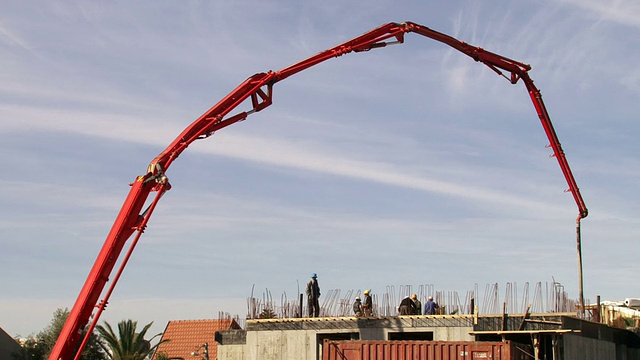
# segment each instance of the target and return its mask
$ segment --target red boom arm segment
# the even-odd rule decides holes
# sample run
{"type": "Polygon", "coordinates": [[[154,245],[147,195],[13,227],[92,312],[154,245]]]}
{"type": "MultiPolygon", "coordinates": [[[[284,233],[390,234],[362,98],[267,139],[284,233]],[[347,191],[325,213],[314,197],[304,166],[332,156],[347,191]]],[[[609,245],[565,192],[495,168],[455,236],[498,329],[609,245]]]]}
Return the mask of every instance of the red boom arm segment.
{"type": "Polygon", "coordinates": [[[404,33],[413,32],[446,44],[482,63],[514,84],[520,79],[525,83],[552,148],[579,209],[578,220],[587,216],[588,212],[580,193],[543,102],[540,92],[534,85],[528,74],[530,66],[465,43],[447,35],[412,22],[386,24],[353,39],[275,72],[259,73],[250,77],[190,125],[162,152],[151,162],[145,174],[136,178],[88,277],[74,305],[50,356],[50,360],[69,360],[76,353],[76,360],[108,302],[109,297],[126,263],[162,194],[171,188],[165,173],[173,161],[194,141],[208,137],[216,131],[244,119],[249,115],[272,105],[273,84],[329,59],[353,52],[360,52],[404,42],[404,33]],[[135,233],[135,237],[110,287],[102,300],[98,301],[127,240],[135,233]],[[229,113],[250,97],[252,109],[229,116],[229,113]],[[152,191],[157,193],[145,211],[141,212],[152,191]],[[94,308],[98,308],[89,327],[85,330],[94,308]],[[83,331],[87,333],[84,342],[79,343],[83,331]],[[509,72],[511,77],[503,75],[501,70],[509,72]]]}

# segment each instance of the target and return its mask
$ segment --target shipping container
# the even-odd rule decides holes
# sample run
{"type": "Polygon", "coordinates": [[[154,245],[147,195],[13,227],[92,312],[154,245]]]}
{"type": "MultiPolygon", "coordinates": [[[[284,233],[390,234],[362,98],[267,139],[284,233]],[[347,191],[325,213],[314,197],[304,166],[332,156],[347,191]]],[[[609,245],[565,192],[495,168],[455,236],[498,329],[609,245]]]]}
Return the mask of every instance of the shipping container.
{"type": "Polygon", "coordinates": [[[533,359],[533,353],[529,345],[517,344],[510,341],[498,342],[446,341],[381,341],[347,340],[336,341],[327,339],[323,342],[322,359],[327,360],[529,360],[533,359]]]}

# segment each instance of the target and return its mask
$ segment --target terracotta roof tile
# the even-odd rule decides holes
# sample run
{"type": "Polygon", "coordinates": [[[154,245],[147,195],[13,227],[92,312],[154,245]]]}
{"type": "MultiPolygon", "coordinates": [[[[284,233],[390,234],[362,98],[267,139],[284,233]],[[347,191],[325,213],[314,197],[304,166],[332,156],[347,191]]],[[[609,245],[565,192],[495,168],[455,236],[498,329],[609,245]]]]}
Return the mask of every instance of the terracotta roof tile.
{"type": "Polygon", "coordinates": [[[181,320],[169,321],[162,336],[162,340],[171,340],[166,343],[160,345],[157,350],[153,358],[155,360],[158,353],[166,353],[171,358],[182,358],[186,360],[190,360],[205,359],[203,345],[208,343],[209,359],[217,359],[217,344],[214,337],[215,332],[220,330],[241,329],[240,325],[233,319],[222,319],[220,320],[181,320]],[[192,351],[201,354],[201,356],[192,356],[192,351]]]}

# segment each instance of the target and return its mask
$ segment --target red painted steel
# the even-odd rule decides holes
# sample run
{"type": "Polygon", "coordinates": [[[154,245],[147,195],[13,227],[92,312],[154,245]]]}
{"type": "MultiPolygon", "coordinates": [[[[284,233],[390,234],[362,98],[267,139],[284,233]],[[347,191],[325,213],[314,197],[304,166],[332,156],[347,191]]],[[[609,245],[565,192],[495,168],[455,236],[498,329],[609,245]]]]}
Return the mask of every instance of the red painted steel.
{"type": "MultiPolygon", "coordinates": [[[[83,346],[78,346],[89,319],[93,318],[90,330],[96,324],[102,311],[106,307],[110,295],[119,275],[114,278],[111,287],[102,300],[98,301],[106,285],[125,244],[132,235],[137,232],[136,239],[142,234],[160,196],[171,187],[165,174],[172,162],[194,141],[208,137],[218,130],[245,119],[251,114],[262,110],[272,104],[272,93],[274,84],[310,67],[329,59],[353,52],[362,52],[404,42],[404,33],[413,32],[446,44],[482,63],[514,84],[523,79],[559,164],[579,209],[578,221],[587,216],[588,212],[556,135],[538,89],[534,85],[528,74],[530,66],[465,43],[449,36],[412,22],[401,23],[388,23],[353,39],[276,72],[259,73],[250,77],[190,125],[162,152],[150,163],[145,174],[137,177],[115,221],[74,305],[49,358],[51,360],[67,360],[72,358],[74,353],[81,351],[83,346]],[[228,116],[230,112],[250,98],[252,109],[228,116]],[[158,192],[150,207],[141,213],[142,209],[152,192],[158,192]],[[501,70],[509,72],[509,77],[502,74],[501,70]],[[98,311],[93,313],[95,307],[98,311]]],[[[128,252],[132,252],[137,241],[133,241],[128,252]]]]}
{"type": "Polygon", "coordinates": [[[337,341],[325,340],[323,344],[322,355],[322,360],[530,360],[532,352],[529,345],[517,345],[509,341],[501,342],[455,342],[433,341],[380,341],[346,340],[337,341]]]}

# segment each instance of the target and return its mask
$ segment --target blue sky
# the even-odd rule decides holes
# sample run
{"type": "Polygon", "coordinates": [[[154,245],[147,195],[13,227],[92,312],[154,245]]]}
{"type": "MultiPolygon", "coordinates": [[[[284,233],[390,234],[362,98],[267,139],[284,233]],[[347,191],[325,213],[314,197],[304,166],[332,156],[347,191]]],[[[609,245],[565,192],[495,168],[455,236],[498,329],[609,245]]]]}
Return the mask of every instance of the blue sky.
{"type": "MultiPolygon", "coordinates": [[[[183,129],[252,74],[285,67],[388,22],[414,21],[495,53],[533,65],[530,73],[544,100],[591,215],[582,221],[585,297],[615,300],[638,296],[639,171],[638,146],[640,102],[640,4],[631,0],[551,0],[426,2],[422,1],[328,1],[319,2],[275,1],[206,2],[202,1],[27,2],[7,0],[0,5],[0,250],[0,326],[12,335],[36,333],[46,327],[56,307],[71,307],[128,192],[128,185],[183,129]]],[[[437,290],[465,292],[477,285],[559,280],[572,298],[579,296],[574,226],[578,210],[560,170],[523,84],[514,85],[457,51],[416,34],[407,34],[403,45],[335,58],[274,85],[274,105],[189,147],[167,172],[173,187],[160,202],[101,319],[114,323],[128,317],[162,330],[168,320],[214,318],[222,311],[244,315],[252,286],[292,297],[314,271],[324,289],[366,289],[381,293],[387,285],[432,284],[437,290]]]]}

